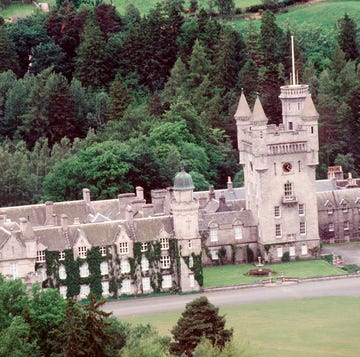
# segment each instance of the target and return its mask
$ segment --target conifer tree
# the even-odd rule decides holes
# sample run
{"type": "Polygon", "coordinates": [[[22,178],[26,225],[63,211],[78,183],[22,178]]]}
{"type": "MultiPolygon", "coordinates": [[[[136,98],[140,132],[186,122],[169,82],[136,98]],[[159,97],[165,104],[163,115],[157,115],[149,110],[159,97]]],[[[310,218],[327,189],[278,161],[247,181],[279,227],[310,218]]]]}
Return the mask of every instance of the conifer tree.
{"type": "Polygon", "coordinates": [[[84,31],[82,37],[82,41],[77,50],[77,55],[75,59],[75,77],[80,80],[85,87],[92,87],[93,89],[106,88],[113,77],[113,69],[108,66],[109,53],[106,41],[100,29],[93,16],[89,15],[84,27],[84,31]]]}
{"type": "Polygon", "coordinates": [[[359,48],[357,38],[357,25],[355,19],[350,17],[347,13],[338,22],[339,31],[338,40],[340,47],[345,54],[346,60],[359,60],[359,48]]]}
{"type": "Polygon", "coordinates": [[[129,105],[131,101],[131,98],[128,93],[126,85],[123,82],[123,80],[119,74],[118,74],[113,82],[111,83],[109,93],[109,112],[108,116],[109,120],[121,120],[126,109],[129,105]]]}
{"type": "Polygon", "coordinates": [[[233,334],[233,330],[225,329],[225,318],[218,315],[219,309],[209,302],[205,295],[187,304],[185,309],[178,321],[176,326],[171,331],[175,341],[170,344],[170,352],[181,356],[184,352],[188,356],[192,356],[193,351],[200,342],[202,338],[206,338],[215,346],[223,347],[227,341],[231,340],[233,334]]]}
{"type": "Polygon", "coordinates": [[[16,52],[14,46],[14,44],[8,36],[6,26],[2,17],[0,17],[0,73],[5,71],[10,70],[17,73],[19,69],[19,66],[16,52]]]}

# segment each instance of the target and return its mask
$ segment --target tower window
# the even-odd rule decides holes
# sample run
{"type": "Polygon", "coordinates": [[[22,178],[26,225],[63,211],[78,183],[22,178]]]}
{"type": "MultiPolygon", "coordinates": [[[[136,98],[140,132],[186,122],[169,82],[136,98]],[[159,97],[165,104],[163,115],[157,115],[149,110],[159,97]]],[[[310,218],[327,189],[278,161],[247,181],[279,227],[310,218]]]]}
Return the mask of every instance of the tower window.
{"type": "Polygon", "coordinates": [[[284,184],[284,193],[285,199],[291,199],[293,196],[293,184],[289,182],[288,182],[284,184]]]}
{"type": "Polygon", "coordinates": [[[303,204],[299,204],[299,215],[305,215],[305,205],[303,204]]]}
{"type": "Polygon", "coordinates": [[[282,236],[281,228],[281,225],[280,224],[276,224],[275,227],[275,235],[278,239],[279,238],[282,236]]]}
{"type": "Polygon", "coordinates": [[[306,233],[306,226],[305,222],[300,222],[300,233],[301,235],[305,235],[306,233]]]}
{"type": "Polygon", "coordinates": [[[315,133],[314,132],[314,128],[315,127],[311,126],[311,134],[315,133]]]}
{"type": "Polygon", "coordinates": [[[281,213],[280,206],[275,206],[274,209],[274,217],[277,218],[281,217],[281,213]]]}
{"type": "Polygon", "coordinates": [[[289,130],[293,130],[293,122],[288,122],[288,128],[289,130]]]}

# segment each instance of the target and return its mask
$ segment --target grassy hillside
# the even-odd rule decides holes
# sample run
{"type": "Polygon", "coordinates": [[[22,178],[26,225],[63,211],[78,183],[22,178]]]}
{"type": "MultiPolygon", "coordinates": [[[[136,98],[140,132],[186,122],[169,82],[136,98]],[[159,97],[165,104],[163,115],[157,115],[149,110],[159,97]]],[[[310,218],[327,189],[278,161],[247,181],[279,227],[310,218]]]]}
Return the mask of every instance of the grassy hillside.
{"type": "MultiPolygon", "coordinates": [[[[325,297],[319,298],[240,305],[220,308],[220,313],[225,315],[227,323],[225,327],[234,327],[234,340],[240,344],[248,342],[253,356],[264,357],[283,357],[296,356],[319,357],[354,357],[359,355],[360,345],[360,340],[358,335],[360,323],[360,297],[325,297]]],[[[150,323],[157,327],[161,334],[170,335],[170,331],[179,317],[181,312],[171,312],[162,314],[139,316],[126,319],[133,323],[150,323]]]]}
{"type": "MultiPolygon", "coordinates": [[[[290,25],[300,26],[304,24],[311,26],[320,26],[329,30],[333,29],[337,19],[341,18],[346,13],[357,20],[358,25],[360,25],[360,1],[329,0],[327,1],[323,1],[310,4],[304,4],[291,7],[284,12],[277,15],[277,24],[285,28],[290,25]]],[[[247,30],[249,19],[239,19],[229,22],[232,26],[240,31],[247,30]]],[[[260,20],[255,18],[255,26],[260,26],[260,20]]]]}

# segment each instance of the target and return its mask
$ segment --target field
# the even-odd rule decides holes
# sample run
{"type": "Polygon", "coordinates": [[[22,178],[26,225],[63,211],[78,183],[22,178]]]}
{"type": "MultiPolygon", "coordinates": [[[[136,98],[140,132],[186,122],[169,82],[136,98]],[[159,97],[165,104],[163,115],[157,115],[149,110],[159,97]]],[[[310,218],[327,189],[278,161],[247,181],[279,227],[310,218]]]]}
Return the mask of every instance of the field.
{"type": "MultiPolygon", "coordinates": [[[[323,260],[313,260],[309,261],[306,261],[267,265],[266,268],[272,269],[274,273],[273,276],[276,279],[282,272],[285,277],[290,277],[303,278],[319,276],[335,275],[346,274],[343,270],[335,267],[323,260]]],[[[204,277],[205,287],[226,286],[231,285],[253,283],[258,280],[264,279],[264,277],[253,277],[244,275],[249,269],[253,269],[255,266],[248,264],[242,264],[238,265],[228,265],[204,268],[204,277]]]]}
{"type": "Polygon", "coordinates": [[[2,10],[0,12],[0,16],[4,18],[5,19],[7,19],[16,14],[30,15],[35,9],[35,7],[29,4],[22,4],[20,1],[19,3],[15,3],[11,4],[2,10]]]}
{"type": "MultiPolygon", "coordinates": [[[[297,5],[289,8],[284,12],[278,15],[277,16],[277,24],[284,28],[291,27],[291,25],[300,25],[305,24],[324,27],[330,30],[334,28],[334,25],[339,18],[343,17],[345,13],[348,13],[349,15],[357,20],[358,25],[360,25],[360,1],[329,0],[311,4],[297,5]]],[[[249,20],[238,19],[238,20],[228,22],[236,29],[243,31],[247,29],[249,20]]],[[[260,26],[260,20],[254,20],[256,26],[260,26]]]]}
{"type": "MultiPolygon", "coordinates": [[[[234,340],[239,344],[248,343],[253,356],[264,357],[282,357],[295,356],[318,357],[354,357],[359,355],[360,347],[359,333],[360,329],[360,297],[325,297],[321,298],[306,299],[235,306],[220,308],[220,313],[226,315],[227,327],[234,327],[234,340]]],[[[170,330],[176,324],[181,312],[141,316],[134,318],[128,318],[127,321],[134,323],[151,323],[164,335],[170,335],[170,330]]]]}

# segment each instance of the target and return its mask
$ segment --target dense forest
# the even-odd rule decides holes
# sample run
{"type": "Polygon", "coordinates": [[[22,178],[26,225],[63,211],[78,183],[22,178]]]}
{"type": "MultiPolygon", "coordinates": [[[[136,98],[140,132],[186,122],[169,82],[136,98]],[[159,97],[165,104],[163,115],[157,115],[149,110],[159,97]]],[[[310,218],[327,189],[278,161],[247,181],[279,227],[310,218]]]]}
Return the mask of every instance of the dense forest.
{"type": "Polygon", "coordinates": [[[236,130],[233,116],[242,87],[251,105],[258,92],[270,123],[277,123],[281,120],[279,87],[287,82],[291,71],[290,36],[296,36],[296,61],[300,81],[309,84],[315,104],[320,115],[320,164],[317,177],[325,178],[327,165],[341,164],[345,172],[360,173],[360,147],[356,144],[360,130],[360,73],[358,69],[359,54],[356,21],[348,15],[339,18],[333,32],[304,26],[300,28],[279,28],[273,12],[263,11],[260,28],[249,20],[247,30],[240,33],[219,17],[213,17],[207,10],[194,8],[189,16],[182,0],[164,0],[144,16],[132,5],[128,6],[125,14],[120,16],[113,5],[58,1],[58,6],[49,13],[39,13],[10,24],[0,19],[0,154],[3,173],[0,178],[0,204],[4,206],[41,202],[47,200],[67,200],[80,198],[82,187],[89,187],[94,199],[114,197],[119,193],[132,191],[137,184],[146,190],[169,186],[182,160],[192,176],[197,189],[206,189],[211,185],[223,188],[229,175],[237,186],[242,184],[236,145],[236,130]]]}

